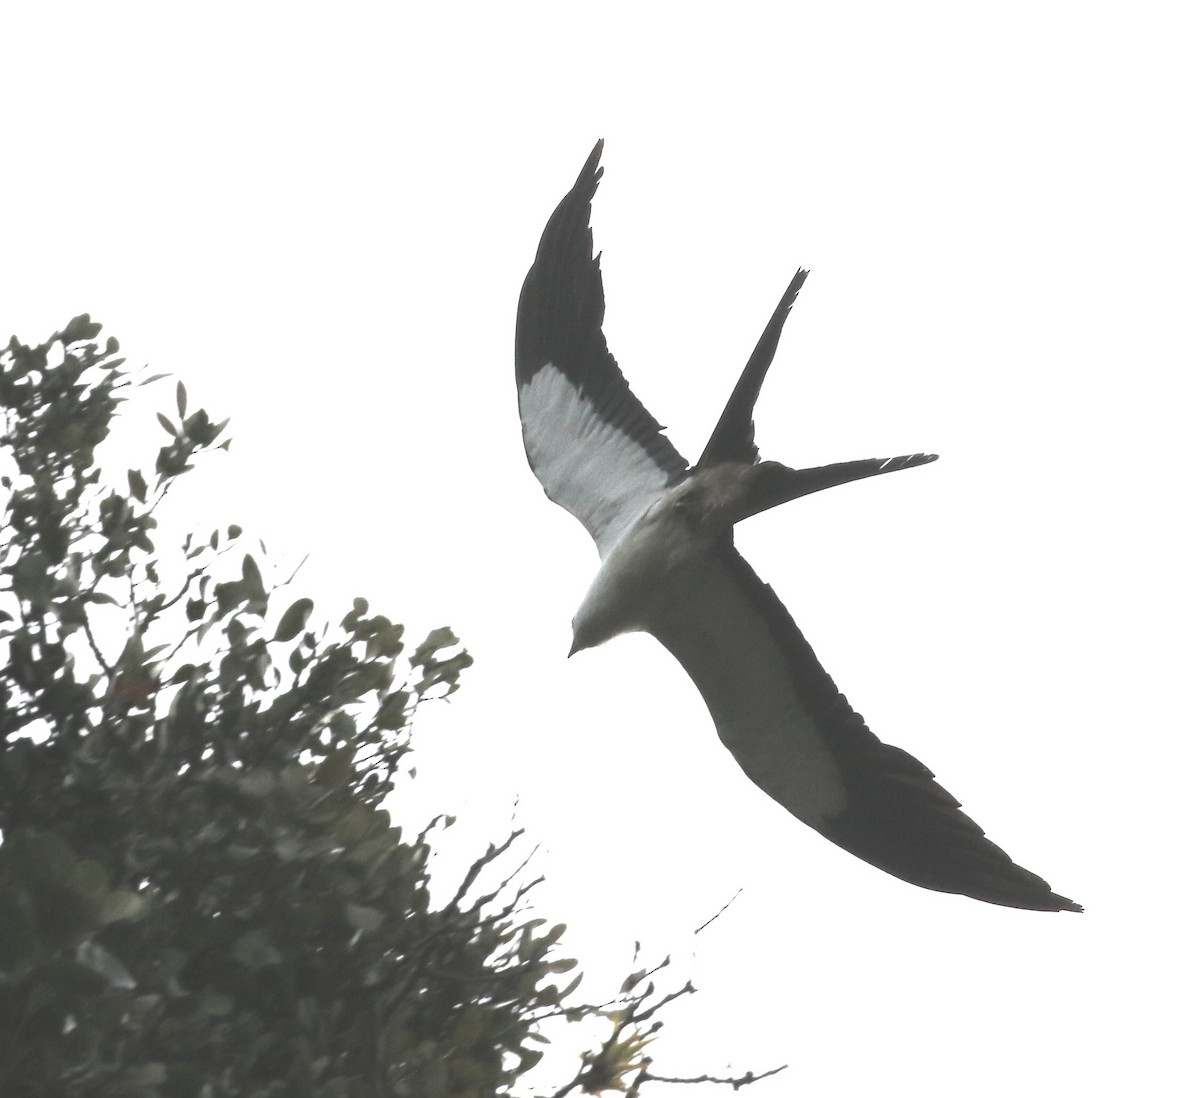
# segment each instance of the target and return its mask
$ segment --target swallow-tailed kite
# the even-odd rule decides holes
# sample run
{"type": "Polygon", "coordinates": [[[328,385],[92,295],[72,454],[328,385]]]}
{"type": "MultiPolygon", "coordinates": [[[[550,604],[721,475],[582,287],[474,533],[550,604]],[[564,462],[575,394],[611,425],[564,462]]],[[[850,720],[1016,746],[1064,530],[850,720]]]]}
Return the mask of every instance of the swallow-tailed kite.
{"type": "Polygon", "coordinates": [[[733,546],[732,527],[740,520],[795,498],[850,481],[925,464],[936,455],[918,454],[799,470],[758,458],[751,413],[787,316],[808,272],[797,271],[765,328],[698,463],[690,467],[632,392],[608,349],[602,330],[604,299],[598,258],[592,258],[591,205],[600,176],[601,141],[550,219],[521,293],[516,328],[516,378],[527,459],[549,498],[578,518],[597,543],[602,564],[573,620],[573,653],[629,631],[648,631],[674,655],[699,689],[724,744],[750,778],[796,817],[859,858],[916,885],[1011,907],[1041,910],[1082,910],[991,842],[924,765],[901,749],[880,742],[840,693],[785,608],[733,546]]]}

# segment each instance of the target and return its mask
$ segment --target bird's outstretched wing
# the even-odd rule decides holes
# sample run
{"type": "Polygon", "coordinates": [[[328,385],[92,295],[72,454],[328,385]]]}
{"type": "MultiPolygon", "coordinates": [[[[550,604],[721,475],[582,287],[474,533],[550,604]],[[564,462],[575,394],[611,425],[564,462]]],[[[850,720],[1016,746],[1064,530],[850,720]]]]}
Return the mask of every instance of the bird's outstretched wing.
{"type": "Polygon", "coordinates": [[[1078,904],[1053,892],[1046,881],[1018,865],[985,835],[923,764],[901,749],[880,742],[839,691],[781,602],[736,550],[730,538],[704,559],[701,573],[688,578],[693,597],[676,598],[650,631],[679,661],[704,697],[722,741],[749,777],[782,806],[836,844],[881,869],[913,884],[1005,906],[1038,910],[1083,910],[1078,904]]]}
{"type": "Polygon", "coordinates": [[[688,466],[663,433],[663,429],[633,394],[607,347],[602,328],[605,305],[598,257],[592,256],[591,204],[600,176],[601,142],[597,144],[574,185],[549,220],[521,293],[516,326],[516,378],[523,435],[529,463],[551,500],[568,510],[587,528],[603,557],[628,526],[662,491],[683,478],[688,466]]]}

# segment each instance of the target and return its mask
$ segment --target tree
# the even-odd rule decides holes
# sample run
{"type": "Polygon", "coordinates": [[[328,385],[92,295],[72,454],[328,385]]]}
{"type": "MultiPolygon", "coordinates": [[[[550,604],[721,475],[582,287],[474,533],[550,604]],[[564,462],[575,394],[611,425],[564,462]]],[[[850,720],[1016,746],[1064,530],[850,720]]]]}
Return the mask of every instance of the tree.
{"type": "Polygon", "coordinates": [[[402,627],[358,599],[336,627],[311,625],[312,600],[278,598],[289,584],[271,586],[234,525],[168,554],[156,548],[156,510],[199,453],[226,446],[224,424],[190,408],[181,382],[152,477],[130,468],[119,490],[105,481],[95,456],[133,382],[112,338],[99,347],[100,326],[84,314],[39,347],[11,341],[0,359],[0,483],[7,495],[0,552],[0,1092],[9,1098],[40,1095],[204,1098],[272,1096],[489,1096],[505,1093],[540,1059],[546,1021],[607,1018],[611,1034],[557,1093],[633,1088],[652,1078],[646,1048],[658,1008],[691,987],[656,997],[650,974],[634,973],[614,1004],[567,1005],[578,981],[558,982],[575,964],[556,950],[563,926],[549,928],[526,909],[531,882],[504,868],[520,832],[484,852],[444,907],[431,903],[428,870],[431,834],[444,818],[409,836],[394,827],[381,802],[403,780],[412,716],[424,700],[453,692],[470,659],[449,629],[438,629],[408,650],[402,627]]]}

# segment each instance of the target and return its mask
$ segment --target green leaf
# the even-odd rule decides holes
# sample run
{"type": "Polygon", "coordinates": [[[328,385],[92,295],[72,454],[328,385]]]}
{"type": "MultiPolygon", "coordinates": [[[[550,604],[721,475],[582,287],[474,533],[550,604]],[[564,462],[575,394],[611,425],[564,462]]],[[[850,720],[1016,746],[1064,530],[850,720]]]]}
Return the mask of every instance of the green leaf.
{"type": "Polygon", "coordinates": [[[419,645],[410,658],[410,663],[415,666],[428,661],[437,651],[458,644],[458,638],[449,627],[441,627],[430,632],[424,641],[419,645]]]}
{"type": "Polygon", "coordinates": [[[200,409],[192,415],[183,420],[183,432],[185,436],[200,446],[208,445],[212,441],[211,434],[211,426],[208,419],[207,413],[204,409],[200,409]]]}
{"type": "Polygon", "coordinates": [[[217,600],[218,616],[223,617],[248,599],[247,592],[244,583],[239,581],[229,581],[215,585],[214,592],[217,600]]]}
{"type": "Polygon", "coordinates": [[[646,970],[642,969],[630,973],[623,982],[620,989],[622,995],[628,994],[639,983],[646,977],[646,970]]]}
{"type": "MultiPolygon", "coordinates": [[[[544,1055],[542,1050],[520,1047],[516,1050],[519,1060],[517,1074],[523,1074],[529,1071],[540,1062],[544,1055]]],[[[541,1036],[534,1034],[533,1036],[541,1036]]]]}
{"type": "Polygon", "coordinates": [[[176,402],[179,416],[181,420],[185,417],[187,401],[186,389],[182,380],[177,383],[176,396],[176,402]]]}
{"type": "Polygon", "coordinates": [[[166,416],[161,413],[157,413],[157,419],[167,433],[174,438],[178,438],[178,433],[176,428],[166,416]]]}
{"type": "Polygon", "coordinates": [[[266,601],[266,593],[261,572],[253,557],[248,554],[243,558],[242,571],[243,581],[249,594],[251,601],[266,601]]]}
{"type": "Polygon", "coordinates": [[[301,598],[293,603],[282,615],[273,638],[276,641],[289,641],[299,634],[305,626],[313,609],[313,601],[308,598],[301,598]]]}
{"type": "Polygon", "coordinates": [[[376,714],[376,721],[381,728],[389,730],[397,730],[403,727],[407,723],[410,695],[407,691],[399,690],[387,696],[376,714]]]}
{"type": "Polygon", "coordinates": [[[134,469],[128,470],[128,481],[131,494],[140,502],[145,502],[147,490],[147,485],[141,471],[134,469]]]}
{"type": "Polygon", "coordinates": [[[354,719],[347,713],[343,711],[337,711],[331,717],[329,723],[330,730],[336,740],[343,742],[353,739],[356,733],[356,725],[354,719]]]}
{"type": "Polygon", "coordinates": [[[354,758],[357,750],[352,744],[332,751],[319,765],[314,774],[314,780],[322,785],[338,788],[348,784],[354,773],[354,758]]]}
{"type": "Polygon", "coordinates": [[[75,343],[94,339],[102,329],[102,325],[92,322],[89,314],[85,313],[74,317],[58,335],[65,347],[75,343]]]}

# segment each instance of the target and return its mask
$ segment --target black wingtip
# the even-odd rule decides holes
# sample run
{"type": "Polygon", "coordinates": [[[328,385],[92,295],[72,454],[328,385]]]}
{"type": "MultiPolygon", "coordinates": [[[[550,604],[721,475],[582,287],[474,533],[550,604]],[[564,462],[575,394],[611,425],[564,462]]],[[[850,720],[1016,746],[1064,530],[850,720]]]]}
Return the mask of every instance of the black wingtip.
{"type": "Polygon", "coordinates": [[[607,347],[602,328],[605,305],[599,258],[594,252],[590,224],[592,205],[603,170],[599,163],[605,142],[596,143],[570,191],[562,198],[546,225],[519,297],[515,337],[515,377],[520,388],[550,363],[589,402],[600,418],[638,443],[674,482],[683,476],[687,465],[661,432],[661,427],[632,393],[607,347]]]}
{"type": "Polygon", "coordinates": [[[599,181],[603,177],[604,170],[600,163],[604,145],[604,138],[597,141],[579,174],[571,193],[577,202],[580,199],[589,203],[595,195],[599,181]]]}
{"type": "Polygon", "coordinates": [[[808,276],[812,272],[808,269],[799,268],[793,278],[786,293],[790,294],[791,300],[788,307],[790,308],[808,276]]]}
{"type": "Polygon", "coordinates": [[[605,309],[598,257],[594,255],[590,224],[591,206],[604,170],[599,164],[604,145],[603,138],[596,143],[568,193],[561,200],[545,227],[533,264],[523,286],[518,308],[516,339],[516,364],[518,381],[524,380],[555,356],[567,361],[582,358],[590,361],[593,354],[607,355],[600,329],[605,309]]]}

